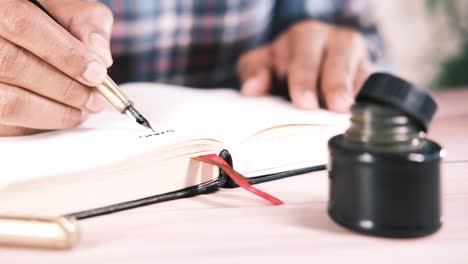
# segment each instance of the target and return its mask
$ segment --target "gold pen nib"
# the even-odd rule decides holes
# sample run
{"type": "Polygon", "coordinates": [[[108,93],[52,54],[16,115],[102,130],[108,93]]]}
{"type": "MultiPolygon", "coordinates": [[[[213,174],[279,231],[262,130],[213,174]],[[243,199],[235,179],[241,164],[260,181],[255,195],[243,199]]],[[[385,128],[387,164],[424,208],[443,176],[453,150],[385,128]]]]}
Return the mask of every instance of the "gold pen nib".
{"type": "Polygon", "coordinates": [[[141,125],[147,129],[149,129],[153,132],[155,132],[153,128],[151,126],[149,122],[141,113],[137,111],[133,105],[134,104],[130,104],[124,111],[125,114],[136,121],[137,123],[141,125]]]}

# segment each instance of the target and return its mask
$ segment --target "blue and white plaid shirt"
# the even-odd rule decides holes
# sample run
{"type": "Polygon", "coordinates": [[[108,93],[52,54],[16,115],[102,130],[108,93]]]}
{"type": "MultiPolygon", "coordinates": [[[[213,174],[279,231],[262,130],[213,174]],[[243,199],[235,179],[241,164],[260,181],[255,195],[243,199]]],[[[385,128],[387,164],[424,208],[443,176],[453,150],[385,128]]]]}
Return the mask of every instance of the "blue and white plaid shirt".
{"type": "Polygon", "coordinates": [[[99,0],[113,10],[115,19],[111,47],[114,58],[114,64],[109,74],[118,82],[141,81],[151,81],[198,87],[238,87],[239,83],[235,68],[236,63],[241,54],[248,50],[269,42],[294,23],[309,18],[357,29],[363,33],[368,41],[370,54],[374,61],[381,57],[382,43],[371,15],[368,1],[363,0],[160,0],[99,0]]]}

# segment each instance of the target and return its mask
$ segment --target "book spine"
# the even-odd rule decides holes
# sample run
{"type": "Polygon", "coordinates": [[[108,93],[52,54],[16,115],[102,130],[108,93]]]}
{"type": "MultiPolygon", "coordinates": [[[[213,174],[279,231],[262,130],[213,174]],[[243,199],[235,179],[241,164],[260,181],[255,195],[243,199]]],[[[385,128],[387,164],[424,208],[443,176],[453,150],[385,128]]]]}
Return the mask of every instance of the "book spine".
{"type": "Polygon", "coordinates": [[[208,182],[203,183],[199,185],[190,187],[180,190],[159,195],[157,195],[140,199],[122,203],[88,210],[69,214],[68,216],[74,217],[75,219],[80,220],[99,216],[118,212],[135,208],[148,205],[184,198],[192,197],[198,195],[211,193],[217,191],[221,186],[219,182],[221,178],[217,178],[208,182]]]}
{"type": "MultiPolygon", "coordinates": [[[[220,170],[218,178],[208,182],[195,186],[186,188],[181,190],[159,195],[144,198],[132,201],[98,208],[69,214],[71,216],[79,220],[104,215],[135,208],[142,206],[178,199],[191,197],[193,196],[215,192],[220,188],[225,186],[228,181],[232,181],[224,171],[220,170]]],[[[232,157],[228,150],[222,150],[219,156],[225,160],[232,167],[232,157]]]]}

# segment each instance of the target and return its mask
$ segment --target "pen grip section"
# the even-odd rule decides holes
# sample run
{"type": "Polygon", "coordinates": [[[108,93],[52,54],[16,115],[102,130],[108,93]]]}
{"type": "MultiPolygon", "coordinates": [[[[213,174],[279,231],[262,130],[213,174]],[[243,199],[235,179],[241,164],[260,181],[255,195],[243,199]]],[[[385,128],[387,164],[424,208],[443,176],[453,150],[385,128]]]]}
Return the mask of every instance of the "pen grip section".
{"type": "Polygon", "coordinates": [[[104,82],[96,87],[96,88],[100,94],[106,98],[114,107],[122,113],[123,113],[128,106],[132,104],[132,103],[126,96],[118,87],[112,79],[108,76],[107,76],[104,82]]]}

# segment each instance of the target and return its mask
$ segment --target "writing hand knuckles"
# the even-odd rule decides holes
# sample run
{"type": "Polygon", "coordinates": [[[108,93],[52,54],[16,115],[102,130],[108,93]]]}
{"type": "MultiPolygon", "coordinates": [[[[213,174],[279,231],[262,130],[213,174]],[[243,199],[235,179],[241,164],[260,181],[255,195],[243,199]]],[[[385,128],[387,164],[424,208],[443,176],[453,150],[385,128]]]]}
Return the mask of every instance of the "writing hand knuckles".
{"type": "Polygon", "coordinates": [[[26,4],[28,3],[21,1],[6,1],[6,3],[2,3],[2,7],[0,7],[0,17],[2,18],[0,21],[0,35],[2,31],[12,34],[19,35],[24,35],[29,34],[33,21],[29,14],[29,8],[26,4]]]}
{"type": "Polygon", "coordinates": [[[15,84],[18,77],[23,75],[26,71],[29,64],[30,66],[30,57],[23,49],[16,46],[6,41],[0,41],[0,81],[12,84],[15,84]]]}
{"type": "Polygon", "coordinates": [[[21,108],[25,106],[24,101],[25,103],[26,98],[22,98],[10,87],[4,85],[0,85],[0,121],[5,120],[14,120],[20,111],[21,108]]]}
{"type": "Polygon", "coordinates": [[[64,110],[57,114],[59,118],[59,122],[62,127],[71,127],[77,125],[80,121],[80,114],[78,110],[71,108],[64,108],[64,110]]]}
{"type": "Polygon", "coordinates": [[[62,89],[57,89],[58,96],[60,99],[60,101],[64,102],[69,105],[77,107],[84,108],[85,105],[88,98],[90,97],[91,93],[89,92],[84,92],[82,84],[75,80],[71,79],[70,79],[69,83],[62,89]]]}
{"type": "Polygon", "coordinates": [[[71,76],[74,77],[78,77],[79,74],[83,72],[88,63],[91,61],[81,50],[76,47],[71,46],[65,49],[64,50],[62,56],[62,61],[63,65],[61,66],[71,69],[76,69],[76,76],[71,76]]]}

